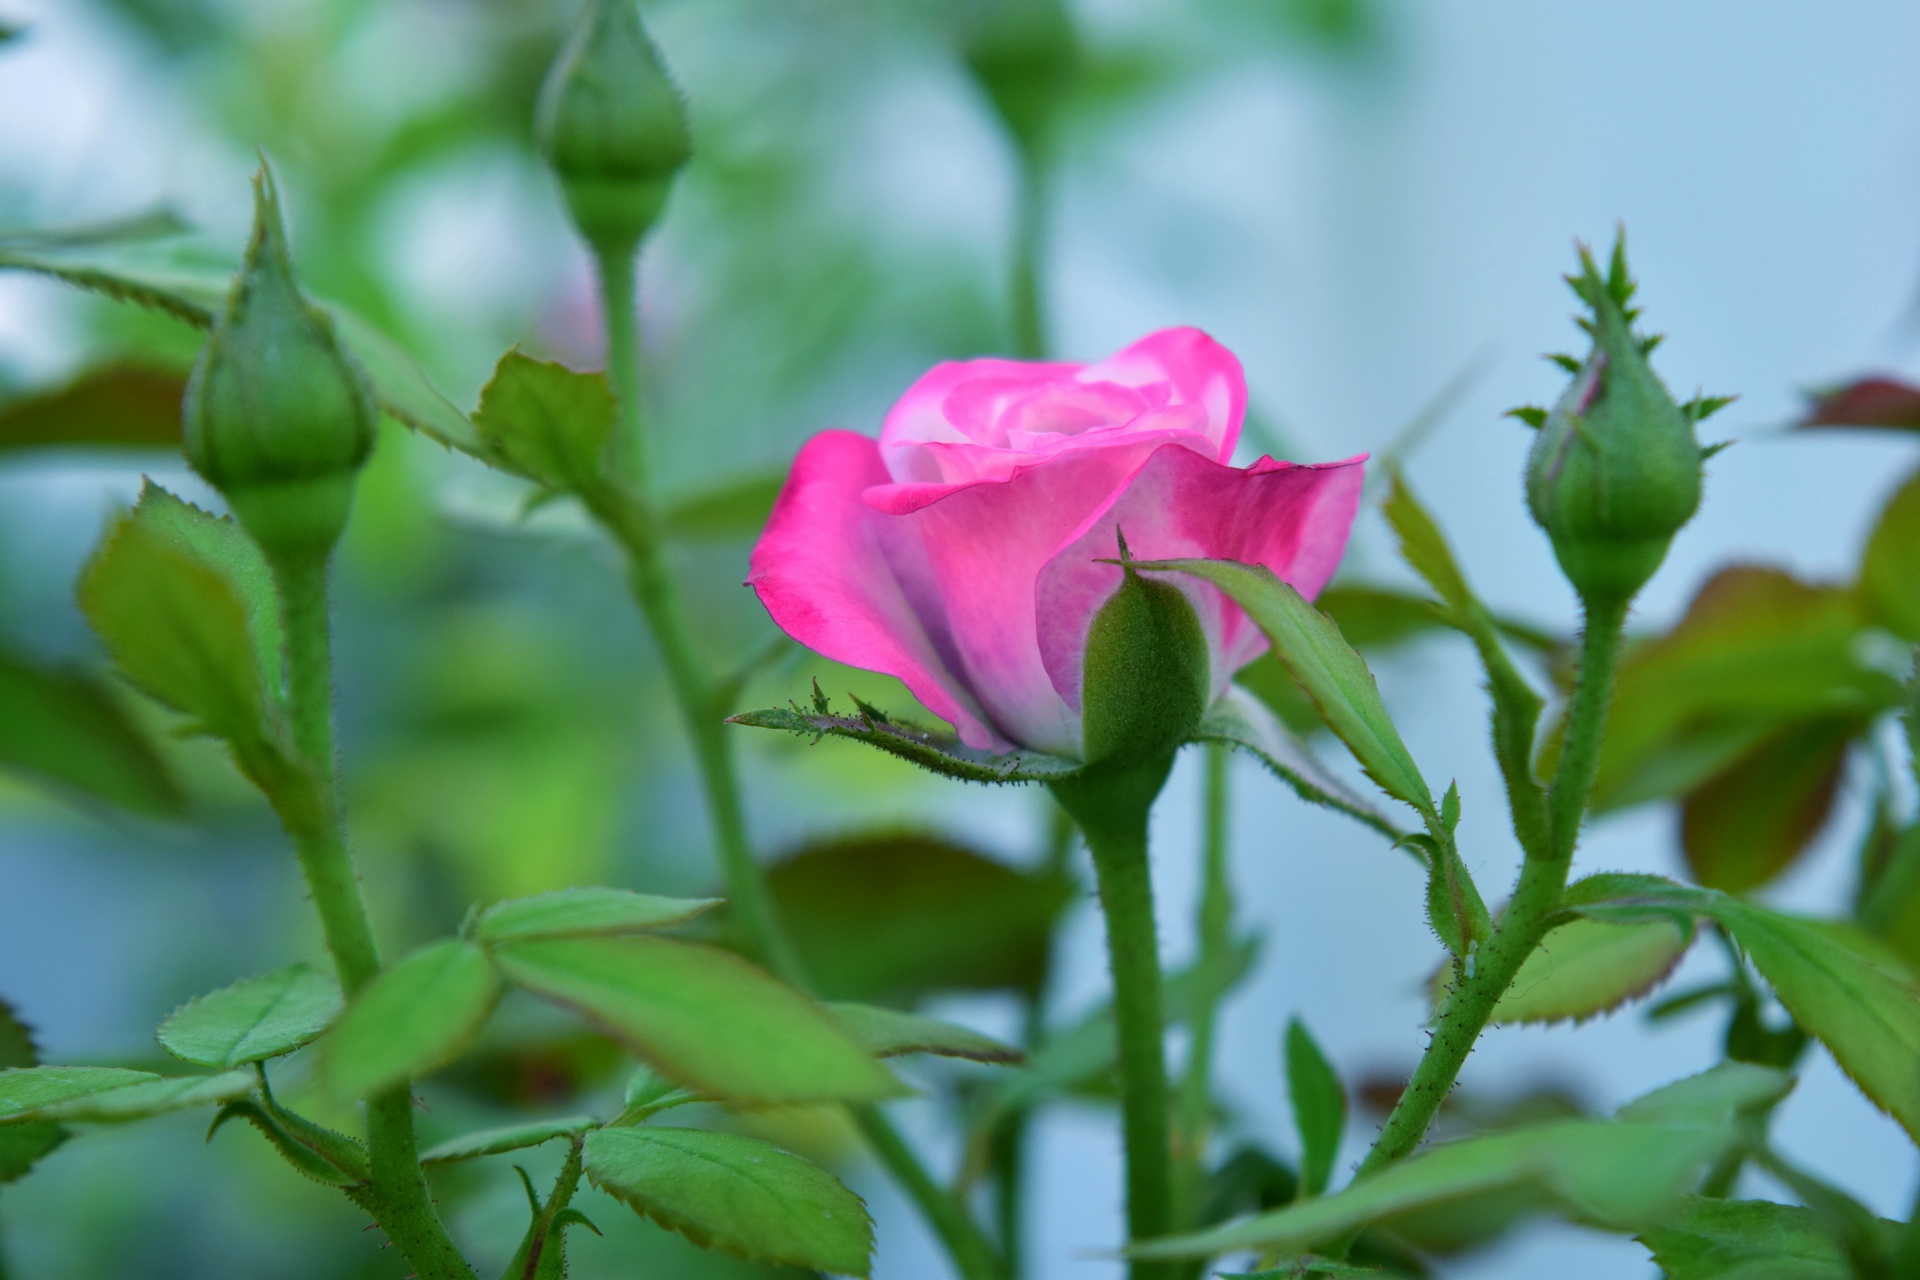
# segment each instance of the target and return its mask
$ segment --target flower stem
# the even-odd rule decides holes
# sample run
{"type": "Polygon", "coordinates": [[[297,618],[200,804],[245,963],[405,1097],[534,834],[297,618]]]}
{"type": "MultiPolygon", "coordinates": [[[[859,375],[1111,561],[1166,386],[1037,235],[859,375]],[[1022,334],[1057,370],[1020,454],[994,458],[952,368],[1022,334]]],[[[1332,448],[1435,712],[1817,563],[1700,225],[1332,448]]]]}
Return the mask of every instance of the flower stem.
{"type": "Polygon", "coordinates": [[[1360,1179],[1409,1154],[1418,1146],[1500,999],[1545,932],[1564,890],[1575,842],[1597,770],[1599,746],[1611,697],[1626,605],[1589,603],[1583,637],[1580,673],[1569,716],[1566,741],[1549,796],[1552,840],[1546,856],[1526,858],[1512,897],[1486,946],[1479,951],[1473,974],[1450,993],[1438,1013],[1429,1045],[1376,1143],[1355,1174],[1360,1179]]]}
{"type": "MultiPolygon", "coordinates": [[[[1160,966],[1148,854],[1148,812],[1173,763],[1171,753],[1147,763],[1052,784],[1056,795],[1081,826],[1094,863],[1106,925],[1113,984],[1126,1164],[1126,1209],[1130,1242],[1167,1234],[1173,1227],[1171,1149],[1160,966]]],[[[1129,1280],[1172,1280],[1176,1264],[1138,1260],[1129,1263],[1129,1280]]]]}
{"type": "Polygon", "coordinates": [[[1176,1136],[1179,1157],[1176,1168],[1176,1217],[1182,1226],[1194,1226],[1211,1108],[1211,1072],[1218,1010],[1222,995],[1222,983],[1232,944],[1233,895],[1227,867],[1227,825],[1230,748],[1214,742],[1206,746],[1202,886],[1198,915],[1198,991],[1190,1027],[1190,1044],[1180,1091],[1176,1136]]]}
{"type": "MultiPolygon", "coordinates": [[[[380,959],[343,828],[334,769],[327,557],[273,558],[272,565],[283,614],[288,705],[294,744],[316,795],[303,800],[273,797],[289,829],[343,989],[350,995],[378,975],[380,959]]],[[[418,1159],[410,1083],[403,1082],[366,1100],[366,1119],[372,1178],[372,1206],[380,1226],[417,1274],[430,1280],[470,1280],[473,1274],[453,1244],[430,1199],[418,1159]]]]}
{"type": "MultiPolygon", "coordinates": [[[[746,831],[737,774],[716,681],[700,653],[663,548],[654,505],[647,490],[636,310],[637,257],[630,249],[595,247],[608,345],[608,375],[618,403],[617,478],[580,491],[580,499],[620,544],[627,557],[630,587],[655,642],[694,751],[732,912],[747,945],[777,976],[796,988],[807,990],[805,975],[781,925],[746,831]]],[[[877,1106],[865,1105],[848,1108],[880,1161],[919,1208],[966,1280],[998,1280],[1002,1273],[992,1247],[960,1203],[938,1185],[877,1106]]]]}

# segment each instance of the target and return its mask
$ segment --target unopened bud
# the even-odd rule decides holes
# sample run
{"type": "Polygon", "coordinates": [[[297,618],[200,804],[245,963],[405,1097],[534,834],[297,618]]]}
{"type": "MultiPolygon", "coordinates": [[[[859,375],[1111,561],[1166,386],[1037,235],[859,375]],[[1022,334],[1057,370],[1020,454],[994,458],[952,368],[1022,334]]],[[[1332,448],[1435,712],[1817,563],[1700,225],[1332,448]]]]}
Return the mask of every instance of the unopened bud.
{"type": "Polygon", "coordinates": [[[657,220],[675,177],[691,155],[685,107],[644,28],[634,0],[587,0],[585,10],[543,85],[536,123],[537,146],[559,179],[573,219],[588,242],[600,251],[630,252],[657,220]]]}
{"type": "Polygon", "coordinates": [[[270,554],[325,555],[346,527],[357,472],[372,451],[378,413],[356,360],[340,341],[331,319],[302,296],[295,279],[272,173],[264,168],[255,176],[255,224],[244,262],[189,380],[183,408],[184,449],[193,468],[222,493],[248,533],[270,554]]]}
{"type": "Polygon", "coordinates": [[[1072,82],[1079,58],[1073,24],[1062,0],[970,0],[964,31],[963,53],[968,67],[1024,151],[1033,152],[1043,144],[1057,110],[1072,82]]]}
{"type": "Polygon", "coordinates": [[[1210,700],[1210,660],[1206,636],[1191,603],[1175,584],[1144,578],[1128,565],[1118,590],[1094,616],[1085,650],[1082,693],[1083,757],[1090,765],[1123,766],[1170,756],[1191,736],[1210,700]]]}
{"type": "Polygon", "coordinates": [[[1630,325],[1638,312],[1627,308],[1634,288],[1627,271],[1622,240],[1604,279],[1584,248],[1582,274],[1568,281],[1593,314],[1581,322],[1593,344],[1561,400],[1544,416],[1527,462],[1526,483],[1530,512],[1550,538],[1563,571],[1586,602],[1624,605],[1656,571],[1676,534],[1697,511],[1702,489],[1702,452],[1695,439],[1693,416],[1672,398],[1646,359],[1658,340],[1636,336],[1630,325]]]}

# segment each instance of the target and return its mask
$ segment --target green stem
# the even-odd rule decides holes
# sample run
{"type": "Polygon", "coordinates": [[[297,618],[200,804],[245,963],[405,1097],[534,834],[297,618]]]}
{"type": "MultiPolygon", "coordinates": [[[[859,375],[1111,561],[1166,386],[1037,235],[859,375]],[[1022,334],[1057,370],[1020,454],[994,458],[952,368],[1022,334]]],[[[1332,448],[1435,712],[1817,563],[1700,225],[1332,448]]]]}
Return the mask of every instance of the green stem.
{"type": "Polygon", "coordinates": [[[1214,742],[1206,747],[1202,885],[1197,924],[1199,990],[1190,1025],[1190,1045],[1180,1092],[1176,1139],[1178,1149],[1176,1215],[1182,1226],[1195,1226],[1198,1190],[1204,1174],[1204,1157],[1211,1110],[1211,1073],[1218,1012],[1222,994],[1220,981],[1230,954],[1233,899],[1227,864],[1227,823],[1230,756],[1228,747],[1214,742]]]}
{"type": "Polygon", "coordinates": [[[1044,260],[1048,197],[1048,169],[1045,161],[1028,147],[1022,147],[1016,198],[1017,203],[1009,286],[1009,302],[1013,353],[1018,359],[1043,360],[1048,347],[1041,264],[1044,260]]]}
{"type": "MultiPolygon", "coordinates": [[[[578,496],[621,545],[628,559],[630,586],[656,644],[695,756],[733,915],[747,946],[777,975],[794,987],[807,990],[805,975],[780,923],[746,831],[736,770],[717,684],[697,645],[663,549],[656,515],[647,490],[635,304],[637,264],[631,248],[595,246],[608,343],[608,375],[617,399],[623,476],[582,490],[578,496]]],[[[999,1280],[1001,1269],[990,1244],[961,1205],[935,1182],[881,1111],[870,1105],[849,1108],[876,1155],[928,1220],[967,1280],[999,1280]]]]}
{"type": "MultiPolygon", "coordinates": [[[[283,612],[287,696],[294,744],[316,795],[304,803],[277,796],[276,803],[285,817],[343,989],[351,995],[380,972],[380,958],[345,837],[335,781],[327,559],[323,556],[304,559],[275,558],[272,563],[283,612]]],[[[436,1280],[469,1280],[473,1274],[451,1241],[431,1201],[418,1159],[410,1085],[404,1082],[367,1100],[366,1114],[375,1218],[416,1274],[436,1280]]]]}
{"type": "Polygon", "coordinates": [[[1917,1191],[1914,1205],[1910,1213],[1910,1218],[1895,1247],[1889,1273],[1890,1280],[1920,1280],[1920,1192],[1917,1191]]]}
{"type": "Polygon", "coordinates": [[[1626,604],[1608,606],[1589,602],[1583,642],[1580,675],[1569,716],[1565,745],[1549,796],[1552,842],[1547,856],[1525,860],[1514,893],[1486,946],[1478,952],[1472,973],[1447,996],[1435,1020],[1432,1037],[1410,1081],[1356,1175],[1360,1179],[1412,1152],[1420,1143],[1502,995],[1547,930],[1549,919],[1558,910],[1580,824],[1597,770],[1599,746],[1610,699],[1626,604]]]}
{"type": "MultiPolygon", "coordinates": [[[[1080,824],[1094,863],[1106,925],[1113,984],[1126,1168],[1126,1205],[1129,1239],[1136,1242],[1167,1234],[1173,1227],[1171,1152],[1161,976],[1148,853],[1148,819],[1151,806],[1171,767],[1172,754],[1141,765],[1053,784],[1056,796],[1080,824]]],[[[1129,1264],[1129,1280],[1173,1280],[1177,1264],[1136,1260],[1129,1264]]]]}

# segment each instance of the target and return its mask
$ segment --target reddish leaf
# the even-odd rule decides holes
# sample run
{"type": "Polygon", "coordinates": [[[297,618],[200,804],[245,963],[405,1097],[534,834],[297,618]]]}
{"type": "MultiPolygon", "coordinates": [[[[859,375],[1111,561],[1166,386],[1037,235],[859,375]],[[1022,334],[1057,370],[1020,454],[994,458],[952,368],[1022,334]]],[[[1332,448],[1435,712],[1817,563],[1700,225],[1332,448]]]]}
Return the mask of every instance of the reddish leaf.
{"type": "Polygon", "coordinates": [[[1856,426],[1911,430],[1920,430],[1920,388],[1891,378],[1866,377],[1816,396],[1802,427],[1856,426]]]}
{"type": "Polygon", "coordinates": [[[1685,797],[1681,817],[1682,845],[1696,882],[1738,894],[1771,881],[1790,867],[1826,824],[1840,782],[1848,743],[1863,727],[1857,719],[1847,718],[1801,722],[1774,733],[1745,757],[1685,797]]]}

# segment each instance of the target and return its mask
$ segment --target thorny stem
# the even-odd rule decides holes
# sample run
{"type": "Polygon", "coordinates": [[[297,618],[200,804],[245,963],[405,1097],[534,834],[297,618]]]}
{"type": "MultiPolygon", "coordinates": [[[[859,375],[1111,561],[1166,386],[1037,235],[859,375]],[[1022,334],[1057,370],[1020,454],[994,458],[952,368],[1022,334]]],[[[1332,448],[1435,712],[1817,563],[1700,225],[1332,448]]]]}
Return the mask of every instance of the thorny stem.
{"type": "MultiPolygon", "coordinates": [[[[748,947],[784,981],[806,990],[805,976],[780,923],[746,831],[736,768],[719,698],[721,688],[699,650],[664,552],[656,512],[647,489],[637,327],[635,312],[637,261],[631,250],[595,248],[608,344],[608,375],[618,403],[617,478],[581,490],[579,496],[627,555],[630,587],[654,639],[694,751],[732,911],[748,947]]],[[[998,1280],[1002,1268],[973,1219],[934,1181],[879,1108],[868,1105],[849,1108],[879,1159],[924,1215],[967,1280],[998,1280]]]]}
{"type": "Polygon", "coordinates": [[[1221,987],[1232,945],[1233,894],[1227,867],[1227,827],[1230,754],[1226,745],[1211,742],[1205,748],[1205,795],[1203,815],[1202,882],[1197,924],[1199,989],[1190,1025],[1190,1041],[1180,1093],[1176,1129],[1176,1217],[1182,1226],[1193,1226],[1210,1119],[1212,1062],[1221,987]]]}
{"type": "MultiPolygon", "coordinates": [[[[274,558],[272,563],[283,612],[288,707],[295,746],[316,795],[303,804],[280,794],[274,800],[295,842],[300,863],[343,989],[351,995],[379,973],[381,962],[344,832],[335,780],[326,557],[274,558]]],[[[430,1199],[418,1159],[410,1084],[403,1082],[367,1099],[366,1118],[372,1180],[371,1206],[378,1223],[418,1275],[434,1280],[470,1280],[473,1274],[453,1244],[430,1199]]]]}
{"type": "Polygon", "coordinates": [[[1593,785],[1626,610],[1624,601],[1611,606],[1589,601],[1583,638],[1580,674],[1568,720],[1566,739],[1549,797],[1552,841],[1545,857],[1526,858],[1513,895],[1486,946],[1479,951],[1473,972],[1448,995],[1436,1017],[1430,1042],[1375,1145],[1355,1174],[1362,1179],[1416,1149],[1500,999],[1547,929],[1549,918],[1558,910],[1580,824],[1593,785]]]}
{"type": "MultiPolygon", "coordinates": [[[[1148,812],[1172,763],[1172,754],[1131,769],[1053,783],[1055,794],[1080,825],[1094,862],[1107,932],[1119,1066],[1126,1173],[1126,1207],[1129,1241],[1139,1242],[1166,1234],[1173,1226],[1172,1171],[1161,976],[1148,853],[1148,812]]],[[[1173,1280],[1177,1264],[1138,1259],[1129,1262],[1129,1280],[1173,1280]]]]}

